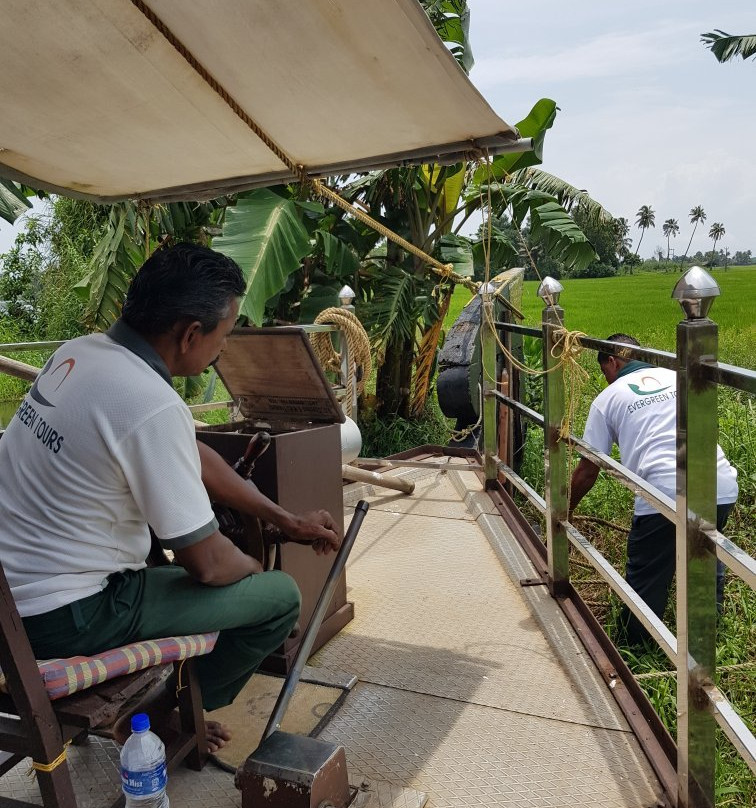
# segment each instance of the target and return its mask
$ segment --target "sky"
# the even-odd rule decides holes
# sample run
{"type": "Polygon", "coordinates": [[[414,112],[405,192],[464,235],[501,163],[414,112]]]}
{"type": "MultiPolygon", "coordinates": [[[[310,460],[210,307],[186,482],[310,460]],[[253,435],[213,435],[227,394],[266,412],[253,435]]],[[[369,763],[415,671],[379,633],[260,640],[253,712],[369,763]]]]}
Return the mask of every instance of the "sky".
{"type": "MultiPolygon", "coordinates": [[[[667,250],[661,224],[668,218],[677,219],[681,232],[670,244],[679,255],[685,251],[692,230],[688,211],[701,204],[708,217],[698,228],[689,253],[712,248],[707,232],[713,222],[721,222],[727,231],[717,248],[756,251],[756,60],[737,60],[721,66],[700,41],[700,34],[717,28],[733,34],[756,34],[756,0],[633,0],[538,0],[529,4],[507,0],[471,0],[471,40],[475,63],[470,78],[494,109],[509,125],[521,120],[540,97],[553,98],[561,109],[545,143],[543,169],[583,189],[616,216],[625,216],[632,225],[633,248],[637,247],[640,232],[634,225],[639,206],[649,204],[656,212],[656,227],[646,232],[639,253],[650,258],[658,245],[667,250]]],[[[15,230],[0,220],[0,254],[12,245],[15,230]]]]}
{"type": "Polygon", "coordinates": [[[661,225],[669,218],[677,219],[681,232],[670,246],[683,255],[693,229],[688,216],[692,207],[702,205],[708,217],[698,228],[689,253],[712,248],[708,233],[712,222],[722,222],[727,232],[716,249],[756,250],[756,59],[737,60],[721,65],[700,41],[700,34],[719,29],[731,34],[756,34],[756,0],[633,0],[541,0],[523,4],[506,0],[468,0],[471,11],[470,36],[475,63],[470,78],[494,109],[509,125],[521,120],[540,97],[552,98],[560,109],[553,127],[547,132],[542,169],[586,190],[615,216],[625,216],[631,224],[634,249],[641,233],[634,225],[640,205],[649,204],[656,213],[656,226],[645,233],[639,254],[651,257],[658,245],[667,248],[661,225]]]}

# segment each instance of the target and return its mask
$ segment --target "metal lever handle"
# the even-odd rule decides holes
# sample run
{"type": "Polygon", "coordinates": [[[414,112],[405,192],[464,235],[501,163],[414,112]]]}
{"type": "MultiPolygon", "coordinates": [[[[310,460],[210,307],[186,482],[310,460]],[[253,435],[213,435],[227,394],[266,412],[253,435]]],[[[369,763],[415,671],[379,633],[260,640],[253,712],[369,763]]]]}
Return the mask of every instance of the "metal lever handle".
{"type": "Polygon", "coordinates": [[[290,700],[298,683],[310,653],[340,575],[343,570],[369,506],[366,502],[361,500],[356,504],[355,511],[327,578],[290,670],[285,681],[262,737],[264,741],[274,732],[279,729],[290,700]]]}

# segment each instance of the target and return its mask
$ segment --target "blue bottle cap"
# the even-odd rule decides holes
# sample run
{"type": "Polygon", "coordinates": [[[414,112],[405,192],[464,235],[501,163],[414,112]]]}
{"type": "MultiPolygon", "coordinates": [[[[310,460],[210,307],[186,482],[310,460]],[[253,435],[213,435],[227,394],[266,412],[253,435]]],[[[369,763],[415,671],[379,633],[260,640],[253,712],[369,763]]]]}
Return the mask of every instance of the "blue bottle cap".
{"type": "Polygon", "coordinates": [[[150,725],[149,716],[145,713],[139,713],[132,716],[131,721],[131,728],[133,732],[141,732],[149,729],[150,725]]]}

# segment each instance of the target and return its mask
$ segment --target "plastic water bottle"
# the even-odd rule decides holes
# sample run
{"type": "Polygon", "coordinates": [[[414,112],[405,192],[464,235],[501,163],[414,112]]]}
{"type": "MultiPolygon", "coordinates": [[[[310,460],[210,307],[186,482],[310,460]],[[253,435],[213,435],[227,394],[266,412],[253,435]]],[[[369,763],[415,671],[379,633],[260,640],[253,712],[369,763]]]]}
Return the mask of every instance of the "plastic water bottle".
{"type": "Polygon", "coordinates": [[[134,714],[131,720],[132,733],[122,747],[120,757],[122,788],[125,798],[125,808],[169,808],[169,799],[166,793],[167,780],[165,747],[161,739],[150,730],[149,718],[145,713],[134,714]]]}

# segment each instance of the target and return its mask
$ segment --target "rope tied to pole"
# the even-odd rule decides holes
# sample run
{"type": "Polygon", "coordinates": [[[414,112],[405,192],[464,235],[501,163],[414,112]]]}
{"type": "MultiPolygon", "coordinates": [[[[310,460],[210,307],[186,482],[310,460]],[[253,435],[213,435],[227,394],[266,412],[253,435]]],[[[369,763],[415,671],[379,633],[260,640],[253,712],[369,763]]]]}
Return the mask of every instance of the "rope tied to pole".
{"type": "MultiPolygon", "coordinates": [[[[355,383],[358,397],[363,391],[365,384],[372,373],[372,360],[370,342],[366,331],[356,315],[347,309],[336,307],[331,307],[322,311],[315,319],[315,324],[328,324],[338,326],[347,342],[348,352],[347,387],[351,388],[352,379],[355,383]]],[[[324,369],[338,373],[341,371],[341,355],[334,349],[330,332],[317,332],[309,335],[316,356],[324,369]]],[[[346,414],[351,417],[353,409],[353,398],[349,388],[344,407],[346,414]]]]}

